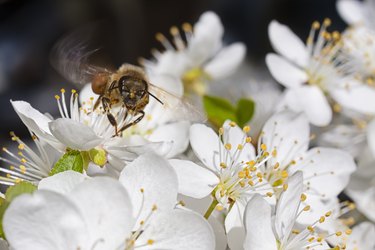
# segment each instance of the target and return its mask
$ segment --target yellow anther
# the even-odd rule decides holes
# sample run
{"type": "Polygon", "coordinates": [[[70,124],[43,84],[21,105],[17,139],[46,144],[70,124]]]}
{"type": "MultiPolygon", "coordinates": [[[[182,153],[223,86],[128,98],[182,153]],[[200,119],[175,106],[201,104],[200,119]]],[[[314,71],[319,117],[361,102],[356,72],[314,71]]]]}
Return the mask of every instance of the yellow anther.
{"type": "Polygon", "coordinates": [[[175,35],[179,34],[179,31],[177,27],[176,26],[172,26],[170,29],[170,31],[171,35],[175,36],[175,35]]]}
{"type": "Polygon", "coordinates": [[[308,205],[306,206],[305,206],[303,210],[305,211],[309,211],[311,207],[308,205]]]}
{"type": "Polygon", "coordinates": [[[249,180],[248,183],[250,186],[254,186],[254,182],[251,180],[249,180]]]}
{"type": "Polygon", "coordinates": [[[25,147],[25,145],[23,144],[19,144],[18,147],[19,150],[23,150],[25,147]]]}
{"type": "Polygon", "coordinates": [[[310,232],[314,232],[315,230],[310,224],[307,228],[310,232]]]}
{"type": "Polygon", "coordinates": [[[73,94],[75,94],[77,91],[74,89],[72,89],[71,92],[73,94]]]}
{"type": "Polygon", "coordinates": [[[341,112],[342,110],[342,108],[340,104],[336,103],[333,105],[333,111],[337,113],[341,112]]]}
{"type": "Polygon", "coordinates": [[[21,183],[22,180],[18,178],[16,178],[15,181],[16,184],[21,183]]]}
{"type": "Polygon", "coordinates": [[[224,130],[221,126],[221,128],[219,128],[219,135],[223,135],[224,134],[224,130]]]}
{"type": "Polygon", "coordinates": [[[246,164],[250,166],[251,167],[255,166],[256,162],[253,160],[250,161],[246,163],[246,164]]]}
{"type": "Polygon", "coordinates": [[[251,143],[252,139],[251,137],[246,137],[246,141],[245,139],[246,143],[251,143]]]}
{"type": "Polygon", "coordinates": [[[301,194],[300,200],[303,201],[305,201],[307,198],[308,197],[304,194],[301,194]]]}
{"type": "Polygon", "coordinates": [[[294,234],[299,234],[301,232],[299,230],[295,229],[293,229],[292,232],[294,234]]]}
{"type": "Polygon", "coordinates": [[[7,151],[7,148],[6,147],[2,147],[3,152],[4,151],[7,151]]]}
{"type": "Polygon", "coordinates": [[[23,163],[26,163],[27,162],[26,159],[22,158],[20,161],[23,163]]]}
{"type": "Polygon", "coordinates": [[[322,242],[323,240],[323,238],[322,237],[318,237],[317,240],[317,242],[322,242]]]}
{"type": "Polygon", "coordinates": [[[236,123],[232,121],[228,124],[232,127],[235,127],[236,125],[236,123]]]}
{"type": "Polygon", "coordinates": [[[274,166],[274,168],[275,170],[279,168],[280,165],[278,161],[274,166]]]}
{"type": "Polygon", "coordinates": [[[225,163],[221,162],[220,165],[221,168],[226,168],[227,166],[225,163]]]}
{"type": "Polygon", "coordinates": [[[353,232],[352,231],[351,229],[347,229],[345,232],[345,234],[349,235],[353,232]]]}
{"type": "Polygon", "coordinates": [[[243,129],[244,132],[247,133],[249,132],[251,128],[249,127],[251,126],[244,126],[243,129]]]}
{"type": "Polygon", "coordinates": [[[263,178],[263,174],[260,172],[259,172],[255,175],[259,178],[263,178]]]}
{"type": "Polygon", "coordinates": [[[188,23],[183,23],[182,25],[182,29],[186,32],[191,32],[192,30],[192,25],[188,23]]]}
{"type": "Polygon", "coordinates": [[[329,212],[325,213],[325,217],[329,217],[332,213],[330,210],[329,212]]]}
{"type": "Polygon", "coordinates": [[[284,169],[281,173],[281,177],[285,179],[286,178],[288,178],[288,172],[285,170],[284,169]]]}
{"type": "Polygon", "coordinates": [[[261,150],[265,151],[266,149],[267,151],[267,146],[265,144],[261,144],[261,150]]]}
{"type": "Polygon", "coordinates": [[[240,180],[239,184],[242,188],[245,187],[246,183],[247,182],[241,181],[240,180]]]}
{"type": "Polygon", "coordinates": [[[314,21],[312,25],[312,28],[315,29],[319,29],[320,27],[320,23],[318,21],[314,21]]]}
{"type": "Polygon", "coordinates": [[[331,24],[331,20],[329,18],[325,18],[323,23],[324,23],[325,26],[330,26],[331,24]]]}
{"type": "Polygon", "coordinates": [[[221,211],[225,208],[221,205],[217,205],[216,208],[217,211],[221,211]]]}
{"type": "Polygon", "coordinates": [[[341,230],[340,232],[339,230],[337,233],[336,231],[336,236],[341,236],[342,234],[341,230]]]}
{"type": "Polygon", "coordinates": [[[157,209],[157,205],[155,203],[152,207],[152,211],[156,211],[157,209]]]}
{"type": "Polygon", "coordinates": [[[325,217],[323,216],[321,216],[319,220],[319,223],[323,223],[325,221],[325,217]]]}
{"type": "Polygon", "coordinates": [[[162,41],[166,40],[163,34],[161,33],[157,33],[155,36],[156,40],[161,41],[162,41]]]}
{"type": "Polygon", "coordinates": [[[241,178],[245,178],[246,176],[246,172],[244,171],[239,171],[238,173],[238,177],[241,178]]]}
{"type": "Polygon", "coordinates": [[[147,242],[148,245],[152,245],[154,242],[155,241],[151,239],[150,238],[147,242]]]}
{"type": "Polygon", "coordinates": [[[61,91],[61,93],[65,93],[65,89],[63,88],[59,91],[61,91]]]}
{"type": "Polygon", "coordinates": [[[277,150],[275,148],[272,152],[272,156],[275,158],[277,155],[277,150]]]}
{"type": "Polygon", "coordinates": [[[311,237],[307,240],[310,242],[314,241],[315,238],[313,237],[311,237]]]}
{"type": "Polygon", "coordinates": [[[271,192],[267,192],[266,194],[268,197],[272,197],[273,195],[273,193],[271,192]]]}
{"type": "Polygon", "coordinates": [[[58,100],[60,99],[60,96],[59,95],[55,95],[55,99],[58,100]]]}
{"type": "Polygon", "coordinates": [[[283,189],[285,192],[288,188],[288,184],[283,184],[283,189]]]}
{"type": "Polygon", "coordinates": [[[226,142],[225,147],[227,150],[231,150],[232,146],[230,143],[227,143],[226,142]]]}
{"type": "Polygon", "coordinates": [[[144,193],[144,189],[142,188],[140,188],[140,192],[143,193],[144,193]]]}
{"type": "Polygon", "coordinates": [[[10,168],[10,170],[14,170],[16,168],[12,165],[8,168],[10,168]]]}
{"type": "Polygon", "coordinates": [[[144,225],[145,222],[142,220],[140,221],[140,225],[144,225]]]}

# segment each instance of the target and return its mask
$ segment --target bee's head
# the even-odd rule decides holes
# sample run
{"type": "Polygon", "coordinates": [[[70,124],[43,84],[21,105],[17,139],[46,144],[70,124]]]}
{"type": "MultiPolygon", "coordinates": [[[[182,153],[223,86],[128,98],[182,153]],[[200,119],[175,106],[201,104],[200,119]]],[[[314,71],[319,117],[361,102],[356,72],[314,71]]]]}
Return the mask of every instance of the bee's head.
{"type": "Polygon", "coordinates": [[[143,100],[147,93],[147,83],[142,79],[137,78],[129,76],[124,76],[119,79],[118,85],[124,102],[124,103],[127,108],[134,109],[136,108],[139,102],[143,100]]]}

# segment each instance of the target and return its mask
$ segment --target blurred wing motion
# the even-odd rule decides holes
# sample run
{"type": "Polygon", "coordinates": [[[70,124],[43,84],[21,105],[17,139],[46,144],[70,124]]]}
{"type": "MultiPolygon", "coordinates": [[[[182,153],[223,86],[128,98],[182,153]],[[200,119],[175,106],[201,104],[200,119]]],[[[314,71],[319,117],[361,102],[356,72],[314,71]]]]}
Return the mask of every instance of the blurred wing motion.
{"type": "Polygon", "coordinates": [[[204,123],[207,119],[203,112],[199,111],[191,102],[184,97],[180,98],[152,84],[149,84],[149,91],[152,95],[156,97],[161,101],[166,113],[171,120],[176,121],[180,121],[185,120],[198,123],[204,123]]]}
{"type": "Polygon", "coordinates": [[[100,49],[89,50],[88,46],[90,38],[90,32],[86,30],[83,31],[79,30],[63,38],[53,47],[50,58],[53,66],[58,72],[68,80],[74,83],[83,84],[89,83],[96,74],[101,73],[113,73],[106,69],[88,64],[88,57],[100,49]]]}

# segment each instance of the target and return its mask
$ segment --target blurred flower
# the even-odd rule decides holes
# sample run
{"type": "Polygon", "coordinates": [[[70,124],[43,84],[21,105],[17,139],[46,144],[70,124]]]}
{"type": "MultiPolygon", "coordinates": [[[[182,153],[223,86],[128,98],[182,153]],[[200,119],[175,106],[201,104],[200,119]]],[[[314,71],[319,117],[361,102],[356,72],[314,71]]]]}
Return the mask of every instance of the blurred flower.
{"type": "Polygon", "coordinates": [[[247,51],[243,43],[235,43],[225,47],[222,46],[223,27],[218,16],[212,12],[204,12],[192,29],[191,25],[185,23],[182,27],[186,41],[186,44],[177,27],[171,27],[171,34],[173,37],[173,43],[170,43],[160,32],[156,37],[166,49],[166,52],[152,51],[156,60],[142,60],[142,63],[148,71],[158,74],[164,74],[174,76],[182,80],[184,84],[185,93],[196,93],[199,95],[205,95],[207,88],[207,83],[213,80],[223,79],[233,73],[242,61],[247,51]]]}
{"type": "Polygon", "coordinates": [[[367,85],[355,79],[350,70],[349,66],[338,55],[340,49],[339,42],[340,35],[338,32],[328,33],[326,29],[330,24],[331,20],[325,19],[321,26],[318,22],[314,22],[306,45],[286,26],[281,24],[276,21],[272,21],[269,26],[269,35],[273,48],[282,56],[272,53],[268,54],[266,58],[267,65],[271,73],[275,79],[287,88],[284,99],[280,105],[297,112],[304,112],[311,123],[317,126],[326,126],[331,122],[332,116],[331,104],[334,110],[338,111],[342,107],[352,109],[365,114],[370,112],[375,113],[375,108],[370,105],[362,105],[366,103],[370,104],[375,96],[364,90],[371,90],[367,85]]]}
{"type": "Polygon", "coordinates": [[[375,14],[375,2],[372,0],[366,0],[362,1],[356,0],[338,0],[337,3],[337,9],[342,18],[349,24],[355,26],[362,25],[375,31],[375,22],[373,18],[375,14]]]}
{"type": "Polygon", "coordinates": [[[42,249],[131,249],[139,248],[146,249],[214,249],[214,235],[208,223],[200,216],[193,212],[174,208],[176,204],[177,190],[177,178],[171,166],[166,161],[154,154],[140,156],[121,173],[120,182],[107,177],[83,178],[81,174],[70,171],[64,172],[43,180],[34,194],[21,196],[13,201],[6,212],[4,219],[4,231],[11,246],[17,249],[35,248],[42,249]],[[21,241],[18,235],[22,235],[21,241]]]}

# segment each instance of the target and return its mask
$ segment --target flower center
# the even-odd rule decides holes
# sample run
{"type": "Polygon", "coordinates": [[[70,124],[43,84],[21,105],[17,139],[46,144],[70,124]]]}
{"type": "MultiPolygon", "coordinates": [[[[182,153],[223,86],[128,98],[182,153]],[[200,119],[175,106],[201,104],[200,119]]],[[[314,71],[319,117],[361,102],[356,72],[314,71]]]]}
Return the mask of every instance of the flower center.
{"type": "Polygon", "coordinates": [[[207,82],[211,80],[211,77],[199,67],[197,67],[189,70],[184,73],[182,77],[183,85],[184,83],[185,92],[191,93],[193,92],[201,96],[202,96],[206,93],[207,87],[207,82]]]}

